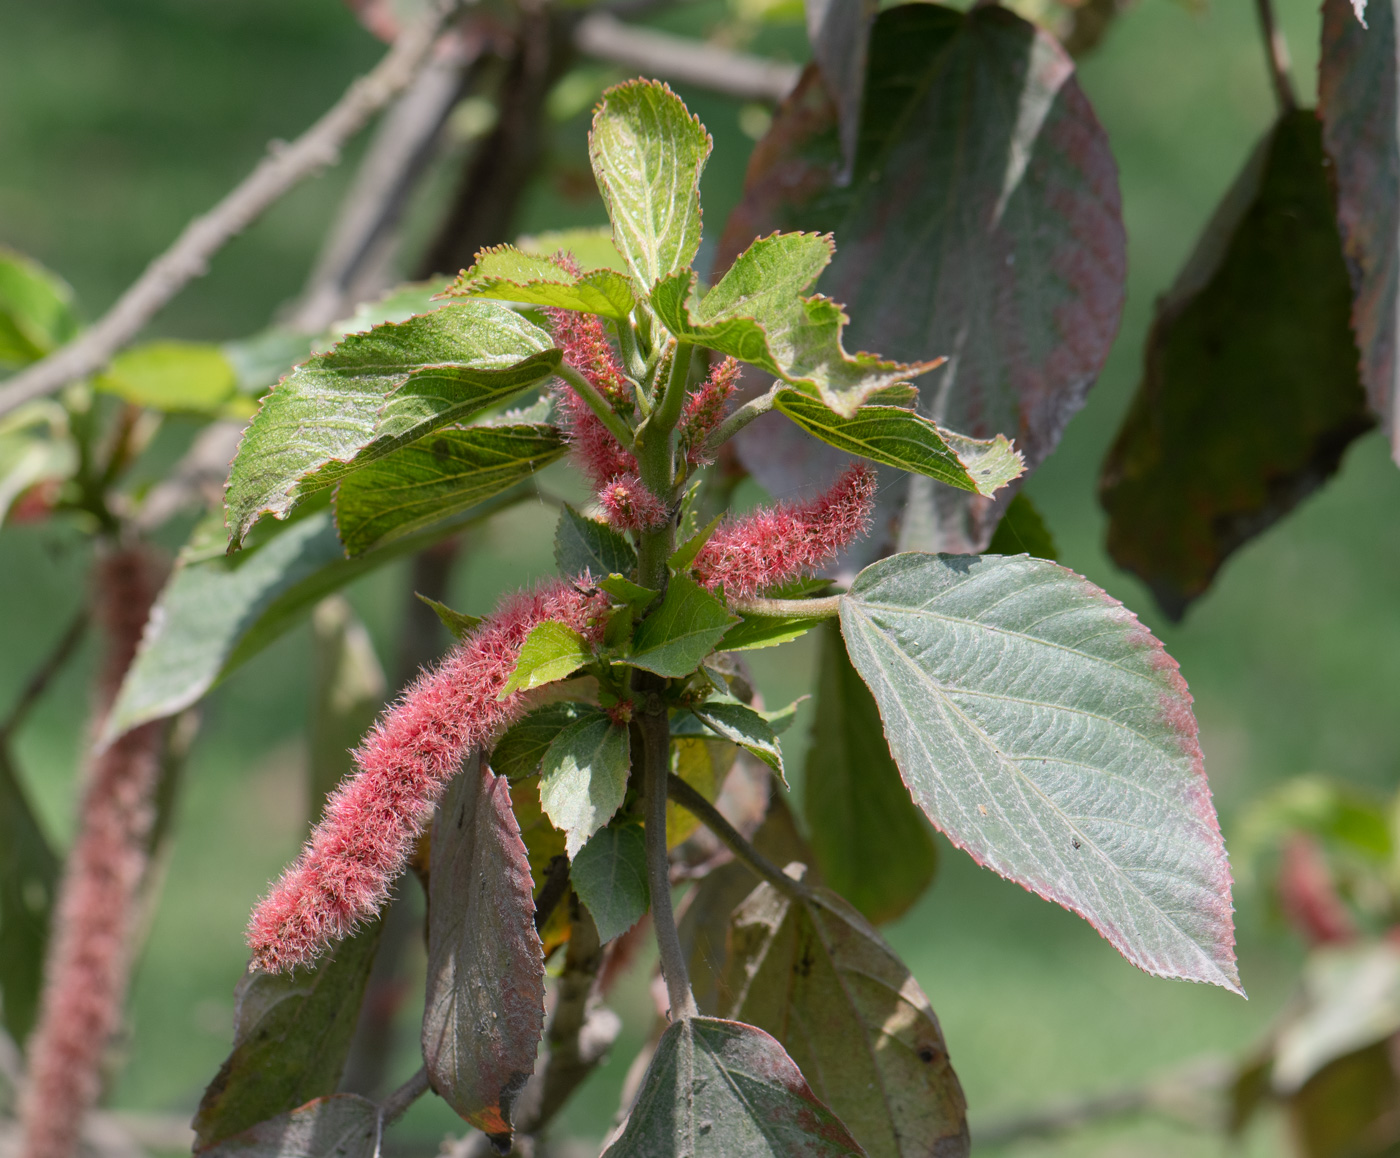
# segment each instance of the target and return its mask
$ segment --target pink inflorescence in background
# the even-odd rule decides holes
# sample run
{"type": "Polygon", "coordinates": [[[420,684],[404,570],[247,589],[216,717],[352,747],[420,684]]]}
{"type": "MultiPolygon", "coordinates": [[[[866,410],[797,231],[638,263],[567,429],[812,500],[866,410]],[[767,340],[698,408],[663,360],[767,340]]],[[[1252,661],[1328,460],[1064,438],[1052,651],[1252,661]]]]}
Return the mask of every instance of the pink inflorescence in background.
{"type": "Polygon", "coordinates": [[[379,722],[354,756],[359,770],[330,797],[323,816],[299,858],[252,913],[248,933],[254,966],[273,973],[308,963],[378,911],[446,787],[471,749],[486,746],[523,713],[529,702],[521,692],[499,699],[530,630],[547,619],[565,623],[591,640],[599,639],[606,597],[583,595],[568,583],[559,581],[509,599],[433,671],[421,676],[379,722]]]}
{"type": "Polygon", "coordinates": [[[825,494],[807,503],[784,503],[727,521],[717,529],[696,558],[693,570],[700,583],[712,590],[722,585],[729,598],[749,598],[761,591],[813,572],[834,560],[845,547],[868,530],[877,486],[876,474],[871,468],[858,464],[848,469],[825,494]]]}

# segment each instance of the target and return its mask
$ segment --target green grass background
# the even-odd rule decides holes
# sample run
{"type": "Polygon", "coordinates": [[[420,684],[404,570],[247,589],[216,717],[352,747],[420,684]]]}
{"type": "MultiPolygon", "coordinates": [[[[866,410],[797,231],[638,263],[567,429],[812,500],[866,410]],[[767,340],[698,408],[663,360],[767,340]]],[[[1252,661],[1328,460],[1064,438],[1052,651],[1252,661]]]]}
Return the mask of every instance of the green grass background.
{"type": "MultiPolygon", "coordinates": [[[[1195,10],[1172,0],[1140,0],[1080,72],[1119,158],[1130,247],[1129,301],[1120,336],[1088,406],[1028,488],[1056,535],[1065,561],[1121,598],[1165,638],[1195,693],[1206,759],[1228,842],[1252,796],[1294,775],[1320,771],[1388,792],[1400,770],[1400,599],[1400,477],[1376,435],[1353,447],[1338,478],[1285,522],[1239,553],[1181,627],[1164,624],[1141,585],[1112,566],[1102,550],[1103,519],[1093,496],[1097,467],[1135,386],[1149,312],[1273,112],[1250,2],[1223,0],[1195,10]]],[[[97,316],[190,216],[205,209],[252,164],[270,138],[296,135],[382,50],[334,0],[147,0],[10,2],[0,6],[0,241],[30,253],[71,280],[89,317],[97,316]]],[[[1083,922],[990,875],[945,845],[940,878],[921,903],[888,931],[937,1007],[977,1124],[1080,1093],[1119,1088],[1206,1053],[1241,1054],[1289,996],[1298,954],[1256,887],[1238,888],[1241,970],[1252,1000],[1139,975],[1083,922]]],[[[309,664],[304,628],[262,655],[209,698],[180,809],[180,834],[150,942],[136,975],[124,1068],[111,1096],[117,1107],[187,1112],[229,1046],[233,987],[246,961],[240,934],[251,903],[293,853],[304,830],[301,739],[309,664]]],[[[159,332],[215,340],[253,331],[297,291],[347,178],[346,166],[296,191],[232,246],[157,321],[159,332]]],[[[57,526],[0,533],[0,704],[7,702],[83,598],[85,551],[80,537],[57,526]]],[[[46,825],[59,843],[71,834],[75,766],[86,707],[90,652],[64,675],[22,736],[19,754],[46,825]]],[[[454,606],[485,612],[501,591],[548,571],[552,517],[540,507],[503,518],[474,537],[454,582],[454,606]]],[[[1227,1152],[1222,1140],[1151,1120],[1101,1126],[1060,1141],[1017,1145],[1015,1155],[1207,1155],[1227,1152]]],[[[556,127],[555,176],[530,192],[521,229],[601,221],[599,203],[576,192],[586,161],[583,113],[556,127]]],[[[636,980],[617,994],[627,1024],[617,1052],[562,1119],[561,1131],[595,1139],[607,1128],[631,1051],[649,1029],[645,986],[636,980]]],[[[737,198],[748,148],[735,102],[682,90],[717,138],[704,192],[712,231],[737,198]]],[[[406,571],[398,565],[363,580],[351,593],[387,662],[403,602],[406,571]]],[[[1319,18],[1311,0],[1282,0],[1299,89],[1312,99],[1319,18]]],[[[759,658],[771,702],[806,691],[813,655],[802,643],[759,658]]],[[[398,1137],[432,1143],[453,1129],[454,1117],[431,1098],[411,1113],[398,1137]]],[[[670,16],[673,27],[703,29],[719,12],[709,1],[670,16]]],[[[411,999],[395,1065],[405,1073],[415,1067],[411,999]]],[[[1280,1153],[1277,1128],[1267,1123],[1248,1138],[1248,1153],[1280,1153]]],[[[766,35],[765,49],[799,54],[802,37],[793,30],[766,35]]],[[[800,767],[806,719],[786,739],[790,762],[800,767]]],[[[173,421],[161,437],[172,453],[191,431],[173,421]]]]}

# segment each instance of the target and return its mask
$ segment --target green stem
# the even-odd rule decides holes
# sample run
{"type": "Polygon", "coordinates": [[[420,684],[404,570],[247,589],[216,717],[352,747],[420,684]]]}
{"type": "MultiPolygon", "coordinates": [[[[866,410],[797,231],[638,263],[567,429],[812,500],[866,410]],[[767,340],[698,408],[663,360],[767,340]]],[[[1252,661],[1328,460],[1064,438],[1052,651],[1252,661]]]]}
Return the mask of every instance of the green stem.
{"type": "Polygon", "coordinates": [[[832,618],[839,614],[841,595],[809,599],[770,599],[757,597],[731,601],[732,608],[742,614],[771,617],[832,618]]]}
{"type": "Polygon", "coordinates": [[[774,408],[777,396],[784,384],[776,381],[773,386],[763,395],[751,400],[738,408],[725,419],[711,434],[706,444],[706,452],[710,457],[726,442],[751,422],[774,408]]]}
{"type": "Polygon", "coordinates": [[[584,400],[624,448],[630,452],[636,451],[631,430],[608,402],[587,378],[566,363],[561,363],[555,374],[570,385],[584,400]]]}
{"type": "Polygon", "coordinates": [[[640,382],[644,380],[647,372],[646,363],[641,355],[635,332],[630,322],[625,320],[616,320],[615,326],[620,348],[628,374],[640,382]]]}

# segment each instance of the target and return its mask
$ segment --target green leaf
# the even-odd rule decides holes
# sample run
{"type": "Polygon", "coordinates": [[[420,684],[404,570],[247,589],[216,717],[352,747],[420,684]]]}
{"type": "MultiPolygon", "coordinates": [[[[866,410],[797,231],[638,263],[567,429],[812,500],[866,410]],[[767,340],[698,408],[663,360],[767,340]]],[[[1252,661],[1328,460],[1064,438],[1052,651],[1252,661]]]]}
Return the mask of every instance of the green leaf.
{"type": "Polygon", "coordinates": [[[421,1045],[432,1088],[468,1123],[508,1147],[511,1134],[511,1103],[533,1071],[544,1024],[544,953],[534,925],[533,884],[526,851],[512,808],[507,779],[492,774],[478,759],[470,759],[448,789],[434,822],[431,848],[427,981],[421,1045]]]}
{"type": "Polygon", "coordinates": [[[0,368],[18,368],[41,358],[76,335],[78,326],[73,311],[73,291],[64,281],[34,261],[15,251],[0,246],[0,368]]]}
{"type": "Polygon", "coordinates": [[[21,1049],[36,1019],[43,978],[43,966],[52,906],[58,886],[60,865],[31,808],[4,744],[0,744],[0,936],[6,949],[0,955],[0,993],[3,997],[4,1026],[21,1049]]]}
{"type": "Polygon", "coordinates": [[[277,1115],[206,1149],[195,1150],[201,1158],[379,1158],[383,1125],[382,1112],[373,1102],[354,1094],[339,1094],[316,1099],[287,1113],[277,1115]]]}
{"type": "Polygon", "coordinates": [[[738,624],[725,633],[723,646],[726,651],[750,650],[776,646],[796,639],[823,622],[823,618],[814,618],[791,616],[767,616],[743,614],[738,624]]]}
{"type": "Polygon", "coordinates": [[[347,553],[353,556],[433,524],[522,483],[563,455],[567,447],[558,429],[551,425],[487,425],[441,429],[410,445],[403,446],[341,480],[334,497],[336,524],[347,553]]]}
{"type": "Polygon", "coordinates": [[[656,590],[639,585],[619,574],[613,574],[598,582],[598,587],[610,595],[616,602],[639,611],[643,610],[653,602],[659,594],[656,590]]]}
{"type": "Polygon", "coordinates": [[[794,1063],[770,1034],[746,1024],[697,1016],[672,1022],[660,1039],[620,1136],[604,1152],[603,1158],[833,1158],[865,1154],[835,1115],[817,1099],[794,1063]]]}
{"type": "Polygon", "coordinates": [[[721,602],[687,576],[676,575],[671,577],[661,604],[640,624],[634,637],[632,653],[626,661],[631,665],[671,678],[684,676],[694,671],[715,646],[731,625],[739,621],[721,602]]]}
{"type": "Polygon", "coordinates": [[[674,571],[683,571],[688,569],[718,527],[724,516],[724,511],[712,518],[705,527],[701,528],[687,539],[673,552],[668,561],[669,567],[674,571]]]}
{"type": "Polygon", "coordinates": [[[483,621],[482,617],[459,612],[436,600],[431,599],[419,592],[414,592],[417,598],[432,609],[447,630],[460,642],[473,632],[483,621]]]}
{"type": "Polygon", "coordinates": [[[805,767],[804,811],[813,851],[825,881],[875,925],[896,919],[914,904],[932,882],[937,868],[937,849],[927,824],[900,776],[886,742],[877,705],[848,658],[835,622],[822,631],[816,712],[805,767]]]}
{"type": "Polygon", "coordinates": [[[445,292],[448,297],[489,298],[543,307],[552,307],[604,316],[626,323],[635,304],[630,285],[624,276],[607,268],[579,275],[572,274],[548,258],[529,255],[511,246],[498,246],[480,251],[472,268],[463,272],[445,292]]]}
{"type": "Polygon", "coordinates": [[[914,977],[867,922],[840,897],[824,889],[796,902],[764,883],[736,910],[731,928],[731,955],[725,987],[733,996],[730,1015],[772,1032],[811,1082],[813,1093],[832,1108],[870,1158],[921,1158],[926,1155],[967,1156],[970,1151],[965,1100],[934,1011],[914,977]]]}
{"type": "Polygon", "coordinates": [[[226,499],[232,544],[239,545],[257,518],[265,512],[284,519],[298,499],[440,427],[461,421],[546,379],[561,357],[546,333],[504,305],[491,302],[465,302],[351,336],[296,368],[268,395],[247,431],[232,465],[226,499]]]}
{"type": "Polygon", "coordinates": [[[523,644],[516,664],[499,697],[503,699],[517,690],[527,690],[564,679],[593,658],[592,648],[579,633],[565,624],[554,621],[545,621],[534,627],[523,644]]]}
{"type": "Polygon", "coordinates": [[[560,573],[566,576],[576,576],[586,571],[596,578],[618,573],[625,576],[635,573],[637,558],[635,550],[625,537],[604,523],[584,516],[569,504],[564,504],[555,537],[554,554],[560,573]]]}
{"type": "Polygon", "coordinates": [[[580,849],[572,861],[570,876],[574,888],[594,919],[600,941],[606,943],[630,929],[647,912],[650,902],[643,828],[637,823],[626,823],[603,827],[580,849]]]}
{"type": "Polygon", "coordinates": [[[868,566],[841,600],[842,632],[853,664],[875,695],[893,756],[916,801],[936,826],[980,863],[1085,917],[1130,961],[1151,974],[1213,983],[1241,993],[1235,961],[1229,870],[1202,762],[1191,698],[1173,660],[1122,605],[1081,577],[1051,562],[1020,557],[901,554],[868,566]]]}
{"type": "Polygon", "coordinates": [[[943,430],[916,411],[896,406],[863,406],[850,417],[842,417],[819,400],[792,390],[780,391],[774,407],[812,435],[841,450],[887,465],[930,477],[953,487],[989,496],[1023,473],[1024,464],[1010,442],[1001,434],[989,440],[970,439],[943,430]]]}
{"type": "Polygon", "coordinates": [[[594,117],[589,146],[592,168],[612,222],[614,243],[640,289],[646,292],[662,278],[688,266],[696,255],[701,240],[700,175],[713,145],[708,133],[667,85],[638,79],[608,89],[594,117]]]}
{"type": "Polygon", "coordinates": [[[526,714],[500,738],[490,756],[490,766],[498,774],[514,781],[534,775],[539,772],[543,758],[550,745],[565,727],[593,711],[586,705],[564,701],[544,705],[526,714]]]}
{"type": "Polygon", "coordinates": [[[586,273],[606,268],[624,274],[627,267],[612,241],[611,226],[599,226],[549,231],[519,237],[516,244],[523,252],[538,257],[548,257],[561,251],[571,254],[586,273]]]}
{"type": "Polygon", "coordinates": [[[787,382],[816,391],[835,411],[851,415],[872,393],[935,367],[942,360],[905,364],[883,361],[870,354],[847,355],[841,343],[841,331],[847,320],[839,305],[823,297],[803,297],[832,257],[831,238],[815,234],[787,233],[757,239],[740,255],[717,285],[698,301],[694,301],[695,275],[688,270],[663,280],[652,292],[651,302],[662,322],[677,336],[753,364],[787,382]]]}
{"type": "Polygon", "coordinates": [[[118,354],[94,383],[97,389],[117,396],[130,403],[163,411],[202,414],[219,413],[234,396],[238,383],[235,368],[220,346],[188,342],[160,341],[133,347],[118,354]]]}
{"type": "Polygon", "coordinates": [[[612,818],[623,801],[630,769],[630,741],[627,728],[614,725],[605,713],[593,709],[562,730],[548,748],[542,762],[540,788],[541,805],[555,827],[565,833],[567,854],[572,859],[589,839],[612,818]]]}
{"type": "Polygon", "coordinates": [[[781,749],[774,729],[763,715],[744,704],[712,700],[692,707],[692,712],[717,735],[743,747],[772,769],[786,787],[781,749]]]}
{"type": "Polygon", "coordinates": [[[444,303],[437,300],[449,285],[444,278],[429,281],[405,283],[393,288],[379,298],[362,302],[356,306],[350,317],[331,327],[331,333],[338,338],[354,333],[363,333],[385,323],[396,323],[443,308],[444,303]]]}
{"type": "Polygon", "coordinates": [[[24,405],[0,419],[0,525],[4,522],[14,504],[30,488],[43,482],[61,482],[74,475],[78,466],[78,448],[69,428],[68,415],[61,404],[51,399],[40,399],[24,405]]]}
{"type": "Polygon", "coordinates": [[[1350,288],[1332,207],[1331,177],[1325,167],[1319,122],[1309,109],[1281,116],[1223,201],[1171,291],[1160,300],[1146,347],[1143,382],[1103,467],[1099,496],[1109,515],[1108,550],[1118,564],[1143,578],[1171,619],[1179,619],[1191,601],[1202,595],[1229,555],[1293,508],[1337,470],[1347,445],[1374,425],[1357,371],[1357,352],[1349,323],[1350,288]]]}
{"type": "Polygon", "coordinates": [[[247,971],[235,990],[236,1005],[233,1049],[204,1094],[193,1122],[199,1152],[338,1088],[352,1041],[382,929],[382,920],[377,919],[339,943],[311,969],[299,969],[287,975],[247,971]]]}
{"type": "Polygon", "coordinates": [[[1034,557],[1055,561],[1058,557],[1057,549],[1053,538],[1041,515],[1024,491],[1016,493],[1006,508],[987,548],[987,553],[1006,555],[1026,553],[1034,557]]]}
{"type": "Polygon", "coordinates": [[[1396,132],[1398,93],[1400,89],[1400,23],[1393,0],[1376,0],[1366,8],[1369,27],[1360,26],[1346,0],[1325,0],[1318,77],[1318,108],[1329,165],[1326,178],[1336,192],[1336,216],[1352,290],[1351,321],[1360,353],[1360,373],[1372,410],[1378,415],[1396,461],[1400,463],[1400,140],[1396,132]]]}
{"type": "MultiPolygon", "coordinates": [[[[832,232],[839,249],[818,288],[845,304],[852,317],[846,343],[897,360],[957,357],[924,380],[921,411],[941,427],[979,438],[1012,437],[1031,471],[1052,451],[1106,359],[1121,316],[1126,276],[1126,244],[1115,163],[1108,139],[1075,76],[1073,63],[1053,38],[998,4],[973,6],[965,13],[929,3],[885,7],[872,28],[855,171],[844,183],[839,117],[813,68],[781,108],[747,172],[745,194],[718,247],[717,269],[757,237],[777,229],[832,232]]],[[[786,477],[810,478],[821,447],[811,447],[807,463],[777,452],[770,423],[758,422],[739,434],[735,444],[742,461],[771,494],[787,493],[786,477]]],[[[981,549],[1000,514],[982,499],[964,492],[940,508],[939,544],[981,549]]]]}

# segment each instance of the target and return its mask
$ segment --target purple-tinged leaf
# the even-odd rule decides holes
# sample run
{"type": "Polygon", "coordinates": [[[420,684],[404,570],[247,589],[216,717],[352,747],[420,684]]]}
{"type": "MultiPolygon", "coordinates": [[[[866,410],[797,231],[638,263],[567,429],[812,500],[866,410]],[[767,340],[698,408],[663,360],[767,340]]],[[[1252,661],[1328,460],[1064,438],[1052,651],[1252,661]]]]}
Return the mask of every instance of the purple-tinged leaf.
{"type": "Polygon", "coordinates": [[[853,664],[875,695],[893,756],[916,801],[937,827],[981,864],[1084,917],[1131,962],[1153,975],[1213,983],[1241,993],[1235,957],[1229,868],[1203,765],[1190,694],[1174,660],[1128,610],[1105,592],[1058,564],[1026,557],[927,555],[909,553],[886,558],[863,571],[841,601],[842,632],[853,664]]]}
{"type": "Polygon", "coordinates": [[[534,926],[533,884],[526,850],[512,808],[508,784],[473,757],[450,787],[434,823],[431,856],[428,964],[422,1043],[431,1085],[465,1121],[490,1136],[508,1141],[511,1135],[510,1105],[533,1071],[544,1017],[544,974],[542,944],[534,926]]]}
{"type": "Polygon", "coordinates": [[[266,1120],[211,1147],[195,1151],[204,1158],[378,1158],[383,1125],[380,1107],[358,1095],[342,1094],[313,1100],[291,1111],[266,1120]]]}
{"type": "Polygon", "coordinates": [[[1361,356],[1361,375],[1372,408],[1380,418],[1395,459],[1400,463],[1400,130],[1400,63],[1400,29],[1395,0],[1380,0],[1355,12],[1346,0],[1325,0],[1319,78],[1319,113],[1337,197],[1337,218],[1353,289],[1352,323],[1361,356]],[[1364,10],[1370,26],[1358,22],[1364,10]]]}
{"type": "Polygon", "coordinates": [[[837,110],[844,177],[848,177],[854,163],[860,130],[860,116],[872,24],[879,7],[878,0],[806,0],[805,11],[809,42],[827,94],[837,110]]]}
{"type": "Polygon", "coordinates": [[[815,1097],[796,1065],[776,1040],[763,1030],[732,1021],[698,1016],[673,1023],[662,1036],[620,1136],[604,1152],[603,1158],[833,1158],[864,1153],[839,1119],[815,1097]]]}

